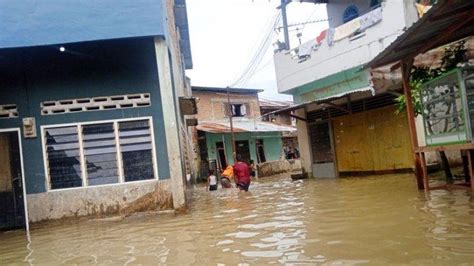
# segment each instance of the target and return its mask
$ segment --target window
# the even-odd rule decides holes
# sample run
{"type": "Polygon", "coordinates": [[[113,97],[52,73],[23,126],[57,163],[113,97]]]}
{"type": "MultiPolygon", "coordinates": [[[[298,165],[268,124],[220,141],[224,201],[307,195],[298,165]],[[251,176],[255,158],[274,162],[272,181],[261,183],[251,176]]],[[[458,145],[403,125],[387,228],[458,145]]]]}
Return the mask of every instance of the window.
{"type": "Polygon", "coordinates": [[[231,108],[230,109],[228,103],[224,104],[225,112],[225,116],[229,117],[230,111],[232,111],[232,117],[244,117],[249,115],[250,107],[249,109],[249,104],[240,103],[230,104],[231,108]]]}
{"type": "Polygon", "coordinates": [[[343,23],[346,23],[358,17],[359,16],[359,12],[358,8],[354,5],[351,5],[345,9],[343,16],[343,23]]]}
{"type": "Polygon", "coordinates": [[[119,122],[119,129],[121,154],[123,161],[124,178],[125,182],[132,181],[150,179],[154,179],[152,159],[152,145],[150,127],[147,120],[141,120],[141,121],[119,122]]]}
{"type": "Polygon", "coordinates": [[[55,189],[92,186],[146,180],[155,178],[155,172],[153,156],[153,146],[150,121],[148,118],[142,120],[102,122],[82,124],[60,127],[47,127],[44,131],[47,173],[51,190],[55,189]]]}

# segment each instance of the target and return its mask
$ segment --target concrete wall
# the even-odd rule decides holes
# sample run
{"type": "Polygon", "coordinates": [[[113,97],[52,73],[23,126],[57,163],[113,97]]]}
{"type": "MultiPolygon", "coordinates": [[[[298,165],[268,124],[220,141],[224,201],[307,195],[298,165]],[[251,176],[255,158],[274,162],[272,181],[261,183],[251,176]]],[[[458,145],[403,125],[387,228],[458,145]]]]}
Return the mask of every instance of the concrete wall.
{"type": "MultiPolygon", "coordinates": [[[[264,150],[266,159],[268,161],[274,161],[282,159],[283,153],[282,141],[280,133],[235,133],[235,141],[244,140],[248,140],[251,159],[257,162],[257,159],[255,141],[257,139],[263,139],[264,150]]],[[[227,161],[230,164],[234,164],[232,156],[231,134],[220,134],[206,133],[209,160],[217,160],[216,145],[217,142],[222,142],[224,136],[227,161]]]]}
{"type": "MultiPolygon", "coordinates": [[[[193,96],[197,97],[199,98],[198,105],[198,113],[196,116],[199,121],[203,121],[222,120],[226,118],[225,113],[224,104],[227,103],[227,97],[226,93],[222,93],[201,91],[193,91],[193,96]]],[[[250,106],[250,110],[247,110],[248,114],[246,117],[251,118],[255,118],[261,116],[260,111],[257,94],[239,94],[234,93],[230,94],[230,103],[248,103],[250,106]]]]}
{"type": "Polygon", "coordinates": [[[329,26],[334,28],[339,26],[343,24],[343,16],[344,12],[349,6],[354,5],[358,8],[360,14],[364,13],[365,11],[369,10],[371,0],[331,0],[329,4],[326,5],[327,12],[329,20],[329,26]]]}
{"type": "MultiPolygon", "coordinates": [[[[281,52],[274,55],[275,68],[277,80],[278,89],[280,93],[289,93],[290,90],[297,87],[342,71],[350,69],[368,62],[382,51],[403,32],[404,27],[411,25],[414,20],[411,10],[415,8],[412,0],[403,1],[399,0],[387,0],[382,3],[383,20],[379,23],[367,29],[362,37],[355,39],[346,38],[336,42],[330,47],[325,40],[317,51],[313,51],[309,59],[301,63],[288,52],[281,52]],[[410,10],[409,16],[403,15],[410,10]]],[[[336,20],[341,18],[342,14],[334,15],[336,20]]],[[[318,36],[320,32],[314,32],[314,39],[318,36]]],[[[337,6],[332,12],[336,13],[337,6]]],[[[328,3],[328,10],[331,9],[328,3]]],[[[329,19],[333,18],[329,15],[329,19]]]]}
{"type": "MultiPolygon", "coordinates": [[[[311,143],[309,137],[308,128],[306,122],[299,120],[298,119],[296,123],[297,131],[298,145],[299,147],[301,164],[303,169],[312,177],[312,160],[311,143]]],[[[306,118],[306,111],[301,109],[296,111],[296,115],[303,118],[306,118]]]]}
{"type": "Polygon", "coordinates": [[[169,180],[162,181],[152,180],[147,181],[85,188],[78,188],[55,191],[47,193],[32,194],[27,196],[27,205],[29,221],[36,222],[53,219],[83,216],[94,216],[117,215],[119,214],[126,215],[136,211],[155,210],[168,209],[172,208],[171,184],[169,180]]]}
{"type": "Polygon", "coordinates": [[[34,138],[22,139],[26,185],[27,194],[41,193],[46,191],[46,182],[40,126],[92,121],[110,120],[125,118],[137,118],[147,116],[153,117],[154,132],[155,136],[159,179],[168,179],[170,175],[168,160],[168,150],[166,143],[165,126],[163,122],[163,113],[160,86],[157,73],[157,64],[154,47],[153,39],[149,38],[106,41],[98,43],[80,43],[67,45],[68,52],[62,53],[50,47],[41,47],[0,51],[0,104],[17,104],[19,111],[19,118],[0,119],[0,128],[21,128],[23,117],[34,117],[36,121],[36,128],[38,136],[34,138]],[[41,115],[40,103],[44,101],[118,95],[135,93],[151,93],[151,106],[136,108],[83,112],[51,115],[41,115]]]}

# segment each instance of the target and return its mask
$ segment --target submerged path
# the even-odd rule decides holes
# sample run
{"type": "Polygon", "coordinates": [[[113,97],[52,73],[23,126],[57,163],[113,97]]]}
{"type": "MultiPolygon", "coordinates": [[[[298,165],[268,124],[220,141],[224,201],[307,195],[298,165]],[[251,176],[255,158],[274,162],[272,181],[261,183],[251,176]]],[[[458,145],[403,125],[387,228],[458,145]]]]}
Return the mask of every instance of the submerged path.
{"type": "Polygon", "coordinates": [[[85,221],[35,229],[31,233],[31,242],[27,241],[23,231],[0,233],[0,264],[13,263],[24,263],[43,264],[50,263],[85,264],[96,263],[105,264],[150,263],[215,265],[221,263],[232,265],[240,263],[255,264],[270,263],[347,264],[367,263],[372,264],[401,263],[436,264],[451,264],[470,263],[474,262],[474,203],[472,194],[465,191],[433,191],[428,194],[416,190],[413,175],[388,175],[371,177],[330,180],[309,180],[293,182],[287,178],[267,178],[251,185],[250,193],[238,193],[235,189],[206,192],[204,187],[196,187],[192,193],[192,200],[188,213],[183,215],[136,215],[121,221],[85,221]]]}

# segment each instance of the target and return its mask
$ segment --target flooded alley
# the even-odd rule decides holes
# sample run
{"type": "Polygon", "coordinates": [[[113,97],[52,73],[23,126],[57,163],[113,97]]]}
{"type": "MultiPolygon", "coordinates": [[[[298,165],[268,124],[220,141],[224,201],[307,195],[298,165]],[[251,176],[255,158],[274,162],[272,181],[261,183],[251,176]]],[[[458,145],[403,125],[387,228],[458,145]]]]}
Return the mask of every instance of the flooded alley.
{"type": "Polygon", "coordinates": [[[239,193],[235,190],[221,190],[211,193],[199,186],[192,191],[192,201],[188,213],[183,215],[165,214],[136,215],[120,221],[114,220],[101,221],[93,220],[32,229],[30,243],[21,231],[0,233],[0,264],[16,263],[45,264],[49,263],[84,264],[98,263],[103,264],[191,264],[212,265],[218,263],[233,265],[240,263],[255,264],[267,263],[350,264],[383,264],[390,263],[449,264],[472,263],[474,259],[474,205],[471,193],[463,191],[432,191],[427,195],[415,188],[413,175],[388,175],[376,177],[329,180],[309,180],[293,182],[288,178],[268,178],[252,184],[250,193],[239,193]]]}

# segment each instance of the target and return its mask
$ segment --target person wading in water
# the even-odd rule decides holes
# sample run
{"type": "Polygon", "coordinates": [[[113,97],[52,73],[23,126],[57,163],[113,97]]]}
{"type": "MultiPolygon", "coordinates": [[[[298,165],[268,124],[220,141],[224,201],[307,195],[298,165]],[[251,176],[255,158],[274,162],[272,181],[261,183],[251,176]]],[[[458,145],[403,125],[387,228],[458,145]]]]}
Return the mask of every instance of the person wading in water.
{"type": "Polygon", "coordinates": [[[235,163],[233,168],[234,172],[234,176],[236,183],[237,187],[241,190],[248,191],[251,182],[250,175],[249,166],[244,162],[242,162],[242,158],[240,154],[238,154],[237,157],[237,162],[235,163]]]}

